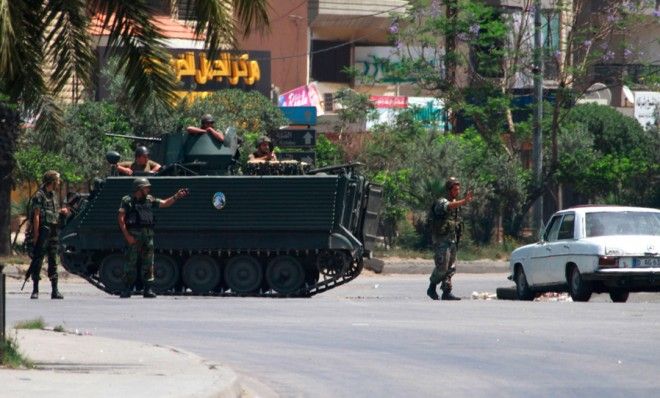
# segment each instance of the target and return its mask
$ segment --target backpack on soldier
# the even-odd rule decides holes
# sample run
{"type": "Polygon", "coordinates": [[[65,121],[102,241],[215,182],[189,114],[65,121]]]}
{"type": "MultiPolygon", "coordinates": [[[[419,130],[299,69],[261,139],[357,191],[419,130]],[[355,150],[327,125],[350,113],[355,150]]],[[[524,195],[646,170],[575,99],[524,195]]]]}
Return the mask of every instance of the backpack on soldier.
{"type": "Polygon", "coordinates": [[[434,200],[427,212],[425,221],[424,226],[424,240],[427,245],[431,246],[433,241],[432,237],[435,224],[439,221],[439,219],[434,210],[436,203],[434,200]]]}

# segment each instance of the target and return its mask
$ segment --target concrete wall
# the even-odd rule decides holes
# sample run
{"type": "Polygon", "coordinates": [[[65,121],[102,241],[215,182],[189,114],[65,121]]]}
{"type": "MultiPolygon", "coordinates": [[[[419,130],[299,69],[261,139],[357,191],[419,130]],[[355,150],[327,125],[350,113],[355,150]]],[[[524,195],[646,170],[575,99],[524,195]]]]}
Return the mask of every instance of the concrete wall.
{"type": "Polygon", "coordinates": [[[269,16],[271,23],[270,30],[262,34],[257,32],[245,37],[239,38],[238,48],[244,50],[262,50],[271,52],[271,81],[280,91],[284,92],[307,83],[308,69],[308,4],[299,0],[270,0],[270,7],[269,16]]]}

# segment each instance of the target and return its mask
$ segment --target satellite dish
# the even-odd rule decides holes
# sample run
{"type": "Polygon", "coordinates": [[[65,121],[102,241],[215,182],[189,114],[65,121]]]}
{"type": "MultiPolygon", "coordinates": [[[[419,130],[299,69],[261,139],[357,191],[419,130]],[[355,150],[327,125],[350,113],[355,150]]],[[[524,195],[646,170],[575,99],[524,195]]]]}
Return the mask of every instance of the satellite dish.
{"type": "Polygon", "coordinates": [[[593,83],[586,91],[583,98],[587,102],[594,102],[605,105],[609,105],[611,103],[612,95],[610,90],[605,84],[601,83],[593,83]]]}

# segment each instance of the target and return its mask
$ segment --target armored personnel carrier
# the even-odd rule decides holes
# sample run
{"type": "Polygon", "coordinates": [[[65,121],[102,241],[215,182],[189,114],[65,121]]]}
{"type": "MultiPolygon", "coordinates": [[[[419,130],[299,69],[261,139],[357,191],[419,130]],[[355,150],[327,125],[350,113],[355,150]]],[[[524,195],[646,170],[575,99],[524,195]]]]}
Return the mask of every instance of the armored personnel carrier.
{"type": "MultiPolygon", "coordinates": [[[[358,163],[311,169],[296,162],[288,162],[251,165],[244,175],[239,166],[240,144],[235,132],[227,130],[224,143],[215,142],[209,135],[171,134],[152,146],[152,157],[166,165],[158,174],[148,176],[154,197],[167,197],[180,188],[189,188],[189,196],[168,209],[155,209],[155,281],[153,287],[160,294],[265,296],[276,297],[300,297],[311,296],[353,280],[361,272],[364,258],[373,251],[381,198],[381,187],[370,184],[360,172],[358,163]]],[[[110,153],[106,156],[114,171],[104,179],[97,180],[88,195],[81,195],[72,207],[73,213],[66,222],[60,235],[62,261],[65,268],[109,294],[119,294],[123,287],[122,279],[125,243],[117,224],[117,213],[122,196],[130,194],[133,177],[116,176],[114,165],[119,161],[119,154],[110,153]]],[[[142,289],[138,281],[135,290],[142,289]]]]}

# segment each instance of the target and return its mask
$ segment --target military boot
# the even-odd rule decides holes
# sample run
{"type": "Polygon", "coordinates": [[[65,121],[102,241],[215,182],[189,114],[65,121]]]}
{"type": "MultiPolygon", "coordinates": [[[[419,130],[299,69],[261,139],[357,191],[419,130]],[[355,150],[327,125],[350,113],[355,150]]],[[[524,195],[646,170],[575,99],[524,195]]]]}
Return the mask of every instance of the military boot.
{"type": "Polygon", "coordinates": [[[462,299],[461,298],[454,296],[451,292],[451,290],[443,290],[443,295],[442,293],[441,300],[457,301],[462,299]]]}
{"type": "Polygon", "coordinates": [[[155,298],[157,297],[155,293],[153,292],[151,287],[151,283],[145,283],[145,285],[143,295],[144,298],[155,298]]]}
{"type": "Polygon", "coordinates": [[[34,280],[33,283],[33,289],[32,293],[30,297],[32,299],[38,299],[39,287],[38,288],[39,282],[38,280],[34,280]]]}
{"type": "Polygon", "coordinates": [[[435,284],[432,282],[431,281],[427,290],[427,295],[433,300],[439,300],[439,297],[436,290],[437,284],[435,284]]]}
{"type": "Polygon", "coordinates": [[[131,296],[131,291],[128,289],[124,289],[120,294],[120,298],[130,298],[131,296]]]}
{"type": "Polygon", "coordinates": [[[58,288],[58,280],[56,279],[52,280],[51,279],[52,290],[51,295],[51,299],[63,299],[63,297],[59,291],[58,288]]]}

